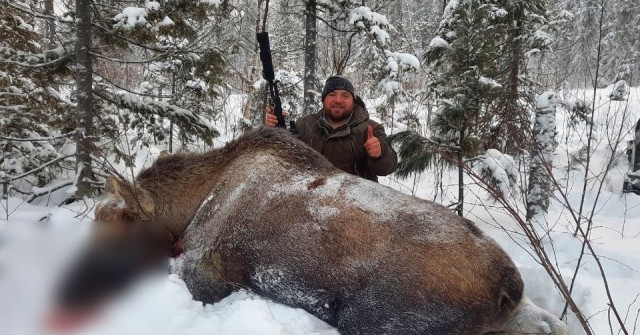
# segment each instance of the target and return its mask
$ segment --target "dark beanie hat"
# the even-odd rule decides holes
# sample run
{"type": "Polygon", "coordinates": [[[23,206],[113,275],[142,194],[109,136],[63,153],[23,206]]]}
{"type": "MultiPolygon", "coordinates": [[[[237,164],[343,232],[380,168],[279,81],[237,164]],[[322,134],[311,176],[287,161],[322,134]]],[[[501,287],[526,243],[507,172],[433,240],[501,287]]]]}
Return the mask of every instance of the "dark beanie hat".
{"type": "Polygon", "coordinates": [[[344,77],[338,76],[330,76],[325,82],[324,87],[322,91],[322,100],[331,92],[335,90],[345,90],[349,92],[355,97],[355,91],[354,87],[350,81],[344,77]]]}

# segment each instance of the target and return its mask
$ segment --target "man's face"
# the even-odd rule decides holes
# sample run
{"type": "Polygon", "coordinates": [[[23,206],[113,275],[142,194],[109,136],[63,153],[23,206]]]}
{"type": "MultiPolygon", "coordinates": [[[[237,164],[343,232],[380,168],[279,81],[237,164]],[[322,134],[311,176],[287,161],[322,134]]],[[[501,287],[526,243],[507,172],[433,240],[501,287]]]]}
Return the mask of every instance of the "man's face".
{"type": "Polygon", "coordinates": [[[327,117],[332,121],[337,122],[342,121],[346,119],[350,116],[353,111],[354,105],[354,100],[352,94],[348,91],[339,89],[331,92],[323,99],[323,108],[327,117]]]}

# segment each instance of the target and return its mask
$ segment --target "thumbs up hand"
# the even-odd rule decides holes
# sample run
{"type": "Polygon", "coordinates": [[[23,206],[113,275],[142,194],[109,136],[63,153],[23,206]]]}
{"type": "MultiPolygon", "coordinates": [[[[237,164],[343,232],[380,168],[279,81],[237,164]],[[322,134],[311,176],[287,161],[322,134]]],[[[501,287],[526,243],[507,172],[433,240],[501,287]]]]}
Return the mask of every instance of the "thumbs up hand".
{"type": "Polygon", "coordinates": [[[381,145],[379,140],[374,136],[373,132],[373,128],[370,124],[367,129],[367,139],[364,145],[366,151],[368,156],[372,158],[377,158],[381,156],[381,145]]]}

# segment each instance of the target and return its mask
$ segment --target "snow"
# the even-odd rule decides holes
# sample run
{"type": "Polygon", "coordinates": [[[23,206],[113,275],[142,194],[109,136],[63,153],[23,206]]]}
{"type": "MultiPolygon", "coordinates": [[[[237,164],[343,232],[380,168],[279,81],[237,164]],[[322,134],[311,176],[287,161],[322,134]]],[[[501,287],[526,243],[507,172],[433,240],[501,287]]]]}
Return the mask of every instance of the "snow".
{"type": "Polygon", "coordinates": [[[558,15],[558,19],[564,19],[568,21],[573,21],[574,17],[575,17],[573,13],[569,11],[565,10],[561,10],[559,14],[558,15]]]}
{"type": "Polygon", "coordinates": [[[503,17],[509,14],[508,13],[504,8],[498,8],[493,12],[496,17],[503,17]]]}
{"type": "Polygon", "coordinates": [[[172,20],[167,16],[165,16],[165,17],[161,23],[160,25],[162,26],[166,26],[173,25],[175,24],[173,20],[172,20]]]}
{"type": "Polygon", "coordinates": [[[203,91],[207,89],[207,85],[204,81],[200,80],[188,80],[185,84],[186,87],[196,90],[203,90],[203,91]]]}
{"type": "Polygon", "coordinates": [[[361,7],[356,8],[351,12],[349,22],[351,25],[358,21],[366,21],[373,25],[383,26],[388,26],[389,22],[387,21],[386,17],[378,13],[374,12],[368,7],[361,6],[361,7]]]}
{"type": "Polygon", "coordinates": [[[143,25],[146,21],[145,17],[148,11],[144,8],[132,7],[126,7],[122,12],[114,17],[114,21],[115,20],[119,22],[113,25],[116,28],[125,26],[131,28],[132,28],[139,24],[143,25]]]}
{"type": "Polygon", "coordinates": [[[127,335],[141,334],[168,335],[175,334],[178,328],[180,334],[285,334],[290,335],[314,334],[321,335],[338,334],[321,321],[310,319],[304,311],[291,309],[260,298],[254,294],[243,290],[235,292],[215,305],[204,305],[193,300],[184,283],[175,274],[164,278],[149,278],[127,297],[109,309],[104,321],[81,333],[98,335],[117,334],[127,335]],[[132,315],[136,315],[138,322],[132,323],[132,315]],[[164,323],[157,320],[168,320],[169,327],[164,323]]]}
{"type": "Polygon", "coordinates": [[[629,95],[629,87],[625,80],[620,80],[615,83],[611,89],[611,94],[608,96],[613,100],[617,100],[619,101],[626,100],[628,95],[629,95]]]}
{"type": "Polygon", "coordinates": [[[545,92],[539,96],[537,100],[536,107],[538,109],[542,109],[555,108],[556,106],[556,98],[555,93],[551,92],[545,92]]]}
{"type": "Polygon", "coordinates": [[[222,0],[199,0],[199,3],[201,3],[205,4],[218,6],[219,5],[224,1],[222,0]]]}
{"type": "MultiPolygon", "coordinates": [[[[55,280],[64,270],[64,266],[86,238],[93,208],[97,199],[59,207],[33,206],[17,198],[0,199],[0,333],[10,335],[43,334],[41,323],[55,280]]],[[[173,274],[159,278],[149,278],[132,289],[130,293],[108,306],[101,318],[77,334],[262,334],[295,335],[299,334],[336,335],[336,330],[304,311],[274,303],[250,292],[239,290],[216,304],[204,305],[192,299],[182,280],[173,274]]],[[[629,166],[623,158],[606,178],[599,179],[610,154],[605,143],[597,142],[594,147],[590,178],[604,182],[602,190],[590,183],[586,193],[584,215],[594,212],[591,240],[602,262],[614,302],[626,320],[627,329],[637,328],[640,324],[635,316],[640,304],[636,298],[640,291],[640,197],[631,193],[621,193],[622,182],[629,166]]],[[[519,230],[512,218],[488,200],[486,193],[468,179],[466,215],[503,247],[517,264],[525,282],[526,293],[533,302],[557,316],[564,306],[550,279],[532,257],[530,248],[518,237],[506,234],[510,230],[519,230]]],[[[570,170],[566,166],[570,156],[580,150],[587,135],[585,124],[569,127],[570,114],[558,107],[556,124],[560,141],[555,152],[553,171],[566,192],[567,199],[572,206],[579,205],[585,166],[570,170]]],[[[610,322],[607,295],[598,267],[588,254],[580,268],[573,295],[591,322],[595,334],[608,334],[610,322]]],[[[545,218],[551,229],[545,241],[545,249],[553,251],[565,280],[570,280],[581,248],[580,240],[571,236],[575,228],[565,206],[554,199],[545,218]]],[[[614,87],[598,90],[594,120],[597,138],[606,138],[607,132],[602,126],[615,119],[623,127],[625,139],[633,139],[633,125],[640,116],[640,89],[631,87],[626,101],[611,101],[608,97],[614,87]],[[617,119],[624,112],[628,120],[617,119]]],[[[443,176],[444,189],[440,194],[434,186],[435,173],[425,173],[415,180],[397,180],[392,177],[381,178],[381,183],[406,193],[415,191],[416,196],[447,204],[456,198],[455,180],[456,171],[448,171],[443,176]]],[[[508,190],[513,159],[491,149],[482,158],[492,168],[496,178],[504,182],[500,189],[508,190]]],[[[588,101],[593,99],[592,92],[569,91],[557,93],[544,93],[537,102],[537,107],[543,109],[553,107],[552,95],[561,96],[563,100],[588,101]]],[[[366,197],[367,209],[382,214],[394,210],[393,204],[381,203],[377,195],[366,191],[364,182],[360,190],[346,195],[352,198],[366,197]]],[[[328,218],[336,214],[336,209],[328,206],[313,208],[320,216],[328,218]]],[[[54,204],[65,198],[68,189],[61,189],[51,195],[50,203],[54,204]]],[[[583,334],[576,320],[569,317],[570,334],[583,334]]],[[[235,135],[225,132],[218,140],[227,141],[235,135]]],[[[341,183],[340,178],[330,178],[327,183],[341,183]]],[[[265,279],[267,274],[279,269],[264,269],[265,279]]],[[[135,168],[147,163],[140,160],[135,168]]]]}
{"type": "Polygon", "coordinates": [[[390,97],[397,93],[401,90],[401,84],[399,80],[403,72],[419,71],[420,63],[417,57],[411,54],[394,52],[388,50],[384,50],[387,60],[386,68],[389,70],[388,76],[380,81],[378,85],[381,91],[385,96],[390,97]]]}
{"type": "Polygon", "coordinates": [[[502,153],[495,149],[489,149],[486,153],[478,157],[479,163],[478,169],[488,171],[496,182],[499,189],[503,194],[507,196],[511,194],[511,189],[515,186],[512,181],[517,181],[518,177],[518,169],[513,157],[502,153]]]}
{"type": "Polygon", "coordinates": [[[153,10],[156,11],[160,9],[160,3],[159,3],[155,1],[150,1],[146,0],[148,1],[145,4],[145,8],[149,10],[153,10]]]}
{"type": "Polygon", "coordinates": [[[376,40],[382,45],[386,45],[390,38],[389,34],[378,26],[379,25],[372,25],[370,29],[369,33],[374,36],[375,36],[376,40]]]}
{"type": "MultiPolygon", "coordinates": [[[[162,21],[156,24],[149,23],[146,19],[147,15],[151,12],[160,10],[161,5],[159,2],[146,0],[144,7],[127,7],[123,9],[121,13],[117,14],[113,19],[117,22],[112,26],[115,28],[119,28],[132,29],[138,26],[146,27],[155,29],[159,26],[166,26],[175,24],[168,16],[165,16],[162,21]]],[[[203,3],[218,5],[221,0],[211,0],[209,1],[200,1],[203,3]]]]}
{"type": "Polygon", "coordinates": [[[411,54],[406,53],[394,52],[387,50],[385,50],[385,54],[388,58],[389,62],[394,62],[394,65],[389,65],[389,70],[397,72],[398,70],[398,65],[402,69],[417,71],[420,69],[420,63],[419,59],[415,56],[411,54]]]}
{"type": "Polygon", "coordinates": [[[17,16],[13,16],[14,20],[16,20],[19,24],[16,26],[19,28],[26,31],[33,32],[35,31],[33,26],[25,22],[21,17],[17,16]]]}
{"type": "Polygon", "coordinates": [[[443,13],[443,17],[450,17],[452,12],[459,6],[459,0],[450,0],[447,4],[443,13]]]}
{"type": "Polygon", "coordinates": [[[384,78],[379,84],[380,89],[382,93],[386,95],[387,97],[391,97],[392,96],[400,90],[401,86],[401,84],[397,81],[392,79],[384,78]]]}
{"type": "Polygon", "coordinates": [[[452,49],[450,45],[447,41],[440,37],[435,37],[430,41],[429,46],[429,47],[434,48],[441,48],[452,49]]]}
{"type": "Polygon", "coordinates": [[[382,28],[388,27],[389,23],[384,15],[372,11],[369,7],[362,6],[352,10],[349,17],[349,24],[356,26],[356,27],[366,31],[367,27],[369,27],[367,33],[371,35],[384,47],[390,39],[389,34],[382,28]]]}
{"type": "Polygon", "coordinates": [[[387,68],[390,72],[390,77],[393,78],[396,76],[399,68],[398,64],[392,56],[388,56],[387,63],[387,68]]]}
{"type": "Polygon", "coordinates": [[[525,55],[526,58],[530,58],[537,55],[541,53],[541,50],[537,48],[533,48],[526,52],[525,55]]]}
{"type": "Polygon", "coordinates": [[[550,45],[553,41],[554,39],[552,35],[546,32],[541,30],[538,30],[534,32],[534,38],[542,43],[542,45],[550,45]]]}
{"type": "Polygon", "coordinates": [[[486,78],[488,77],[481,76],[479,79],[480,84],[484,85],[490,88],[499,88],[503,86],[495,80],[491,78],[486,78]]]}

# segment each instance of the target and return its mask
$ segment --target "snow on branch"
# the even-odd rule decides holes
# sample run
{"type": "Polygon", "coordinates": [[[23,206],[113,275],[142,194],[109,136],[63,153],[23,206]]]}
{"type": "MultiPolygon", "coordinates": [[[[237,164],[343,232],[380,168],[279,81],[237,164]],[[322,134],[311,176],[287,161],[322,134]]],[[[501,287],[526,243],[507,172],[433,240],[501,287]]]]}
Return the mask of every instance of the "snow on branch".
{"type": "Polygon", "coordinates": [[[31,170],[23,173],[19,175],[8,178],[9,183],[10,182],[21,179],[27,176],[35,173],[42,170],[47,167],[52,165],[60,161],[62,161],[68,158],[75,157],[72,155],[64,155],[51,160],[46,163],[31,170]]]}
{"type": "Polygon", "coordinates": [[[73,54],[67,51],[62,47],[58,47],[53,49],[47,50],[41,53],[37,53],[33,54],[20,51],[7,47],[0,47],[0,62],[13,64],[26,67],[39,67],[56,66],[71,60],[73,54]]]}
{"type": "Polygon", "coordinates": [[[58,139],[70,137],[75,135],[77,131],[73,131],[68,133],[57,136],[48,137],[28,138],[16,138],[12,137],[0,136],[0,139],[11,141],[33,142],[42,142],[53,141],[58,139]]]}
{"type": "Polygon", "coordinates": [[[373,39],[384,54],[382,60],[386,61],[385,67],[389,71],[386,77],[379,82],[378,86],[381,92],[388,97],[393,97],[403,90],[401,83],[403,74],[407,72],[415,72],[419,70],[420,66],[420,61],[416,56],[406,53],[396,52],[383,48],[390,44],[390,36],[386,30],[391,27],[386,17],[383,15],[373,11],[369,7],[361,6],[351,10],[348,23],[357,29],[364,32],[373,39]]]}
{"type": "Polygon", "coordinates": [[[62,16],[54,15],[49,15],[43,14],[37,11],[32,10],[30,5],[25,3],[21,3],[16,1],[3,1],[3,4],[6,4],[21,12],[33,17],[49,20],[61,23],[72,23],[73,19],[71,13],[71,12],[64,13],[62,16]]]}
{"type": "Polygon", "coordinates": [[[134,7],[128,7],[124,8],[122,12],[116,15],[113,19],[116,23],[112,26],[115,28],[133,28],[138,25],[148,27],[152,26],[147,22],[146,18],[149,12],[156,11],[159,9],[160,5],[158,2],[152,1],[146,3],[144,8],[134,7]]]}
{"type": "Polygon", "coordinates": [[[16,22],[18,22],[17,28],[29,32],[35,32],[34,27],[31,25],[25,22],[20,16],[14,15],[13,18],[16,22]]]}
{"type": "Polygon", "coordinates": [[[551,92],[546,92],[539,96],[536,106],[536,114],[533,133],[535,142],[540,153],[541,164],[547,164],[552,161],[556,145],[555,139],[556,131],[556,124],[555,115],[557,102],[555,93],[551,92]]]}
{"type": "Polygon", "coordinates": [[[352,10],[349,19],[348,23],[372,36],[380,45],[385,46],[388,42],[390,38],[389,34],[384,30],[389,27],[389,23],[384,15],[374,12],[368,7],[361,6],[352,10]]]}
{"type": "Polygon", "coordinates": [[[444,39],[440,37],[436,36],[430,41],[429,46],[431,48],[441,48],[450,50],[454,50],[453,49],[449,43],[444,39]]]}
{"type": "Polygon", "coordinates": [[[387,60],[387,68],[389,72],[388,76],[379,83],[380,90],[387,96],[392,96],[401,90],[400,78],[404,72],[415,72],[419,70],[420,66],[420,62],[416,56],[405,53],[393,52],[389,50],[384,50],[387,60]]]}
{"type": "Polygon", "coordinates": [[[628,84],[625,80],[620,80],[615,83],[611,89],[611,94],[610,92],[609,97],[611,100],[618,101],[625,101],[627,100],[630,93],[630,88],[628,84]]]}
{"type": "Polygon", "coordinates": [[[214,5],[218,6],[218,5],[222,4],[223,0],[199,0],[199,3],[203,4],[214,5]]]}
{"type": "Polygon", "coordinates": [[[494,79],[482,76],[480,76],[480,78],[478,80],[480,85],[486,87],[490,89],[501,88],[502,86],[501,84],[494,79]]]}
{"type": "Polygon", "coordinates": [[[393,52],[385,49],[385,55],[387,56],[388,62],[387,66],[390,71],[390,77],[395,79],[398,75],[399,71],[418,71],[420,68],[420,61],[416,56],[406,53],[393,52]]]}
{"type": "Polygon", "coordinates": [[[529,174],[529,178],[527,198],[527,218],[531,219],[546,212],[549,206],[549,200],[553,193],[553,188],[550,179],[553,162],[553,156],[557,145],[556,138],[556,117],[557,95],[552,92],[545,92],[538,97],[536,105],[536,112],[533,129],[534,145],[531,151],[531,162],[529,174]]]}
{"type": "MultiPolygon", "coordinates": [[[[155,29],[161,26],[175,25],[174,21],[166,15],[163,20],[153,25],[147,21],[147,17],[150,13],[160,11],[161,4],[159,2],[146,0],[144,7],[127,7],[123,9],[121,13],[118,14],[112,19],[117,22],[112,26],[117,29],[121,28],[126,29],[132,29],[138,26],[155,29]]],[[[200,0],[196,3],[200,4],[218,6],[222,4],[223,0],[200,0]]]]}
{"type": "Polygon", "coordinates": [[[67,182],[63,182],[57,185],[51,186],[44,188],[33,187],[33,193],[26,199],[27,203],[31,203],[36,199],[41,196],[50,194],[60,189],[73,185],[73,181],[69,181],[67,182]]]}
{"type": "Polygon", "coordinates": [[[195,135],[208,142],[212,141],[213,138],[219,135],[219,133],[212,124],[201,116],[193,113],[191,111],[160,101],[156,101],[149,97],[142,97],[132,93],[123,92],[113,94],[109,97],[104,97],[115,101],[115,103],[120,106],[142,114],[156,114],[172,121],[181,128],[188,134],[195,135]]]}
{"type": "Polygon", "coordinates": [[[478,163],[477,167],[479,170],[481,176],[489,183],[496,186],[500,191],[504,197],[508,197],[517,186],[516,184],[518,179],[518,169],[514,159],[510,155],[504,154],[495,149],[488,149],[486,153],[477,157],[476,159],[478,163]]]}
{"type": "Polygon", "coordinates": [[[534,32],[534,36],[533,37],[540,45],[545,46],[551,45],[553,43],[554,39],[552,35],[546,32],[541,30],[538,30],[534,32]]]}

